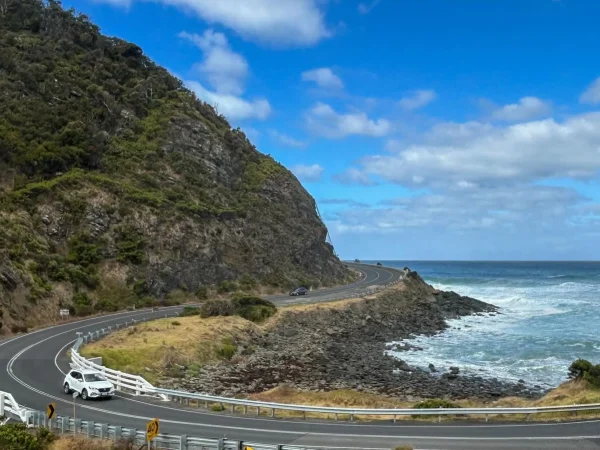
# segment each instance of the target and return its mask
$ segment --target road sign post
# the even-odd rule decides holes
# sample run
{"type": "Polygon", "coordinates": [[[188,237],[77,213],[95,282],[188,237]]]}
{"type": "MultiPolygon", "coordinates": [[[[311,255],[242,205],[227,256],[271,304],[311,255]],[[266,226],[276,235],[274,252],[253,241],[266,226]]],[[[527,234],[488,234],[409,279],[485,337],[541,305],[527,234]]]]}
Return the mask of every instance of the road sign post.
{"type": "Polygon", "coordinates": [[[160,419],[156,418],[147,423],[146,432],[146,440],[148,449],[152,448],[150,447],[152,442],[160,432],[160,425],[159,420],[160,419]]]}
{"type": "Polygon", "coordinates": [[[72,395],[73,397],[73,417],[75,425],[74,434],[77,434],[77,428],[75,420],[76,420],[76,398],[78,397],[79,393],[75,391],[74,391],[72,395]]]}

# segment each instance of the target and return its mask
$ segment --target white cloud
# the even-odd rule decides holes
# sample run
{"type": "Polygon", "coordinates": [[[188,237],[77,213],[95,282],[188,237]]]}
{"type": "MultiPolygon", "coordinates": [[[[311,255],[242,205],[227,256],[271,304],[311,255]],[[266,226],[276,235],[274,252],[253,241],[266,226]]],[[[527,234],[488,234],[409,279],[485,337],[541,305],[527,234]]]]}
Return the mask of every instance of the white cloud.
{"type": "Polygon", "coordinates": [[[361,171],[355,168],[350,168],[339,174],[335,174],[333,178],[337,181],[342,184],[357,184],[365,186],[372,186],[376,184],[376,182],[370,178],[368,174],[361,171]]]}
{"type": "Polygon", "coordinates": [[[312,182],[319,181],[321,178],[324,171],[323,167],[317,164],[307,165],[300,164],[292,167],[292,171],[301,181],[312,182]]]}
{"type": "Polygon", "coordinates": [[[287,135],[276,131],[277,130],[268,130],[272,140],[282,145],[289,147],[301,148],[307,145],[303,142],[287,135]]]}
{"type": "Polygon", "coordinates": [[[333,72],[330,68],[319,68],[317,69],[310,70],[302,73],[302,80],[315,82],[319,87],[326,89],[342,89],[344,85],[341,79],[336,75],[333,72]]]}
{"type": "Polygon", "coordinates": [[[184,83],[201,99],[212,106],[216,107],[218,113],[223,115],[232,120],[255,119],[265,120],[271,113],[271,107],[267,99],[261,98],[253,100],[247,100],[233,95],[214,92],[207,89],[200,83],[196,81],[188,81],[184,83]]]}
{"type": "Polygon", "coordinates": [[[435,128],[419,142],[403,146],[396,141],[392,146],[393,154],[369,156],[361,161],[360,171],[367,175],[377,175],[391,182],[407,185],[437,187],[443,186],[456,188],[464,186],[522,182],[553,178],[565,178],[588,179],[597,175],[600,168],[600,113],[591,113],[571,117],[562,123],[551,119],[521,123],[505,127],[494,127],[488,124],[449,124],[435,128]]]}
{"type": "Polygon", "coordinates": [[[580,102],[586,104],[600,104],[600,77],[598,77],[586,90],[580,97],[580,102]]]}
{"type": "Polygon", "coordinates": [[[390,133],[392,128],[390,122],[385,119],[372,120],[363,112],[359,112],[343,114],[335,111],[330,105],[319,102],[310,110],[306,116],[306,123],[309,130],[318,135],[329,138],[342,138],[351,135],[360,135],[376,137],[384,136],[390,133]]]}
{"type": "MultiPolygon", "coordinates": [[[[315,44],[321,40],[330,36],[332,32],[326,27],[324,14],[322,10],[323,0],[317,0],[171,0],[155,0],[167,5],[175,6],[185,11],[193,12],[207,22],[213,24],[219,24],[233,30],[246,39],[279,47],[288,46],[307,46],[315,44]]],[[[134,0],[98,0],[118,5],[129,6],[134,0]]]]}
{"type": "Polygon", "coordinates": [[[402,98],[399,102],[400,107],[406,110],[410,111],[414,110],[419,109],[426,106],[436,100],[437,94],[432,90],[416,90],[408,96],[402,98]]]}
{"type": "Polygon", "coordinates": [[[400,198],[378,208],[352,208],[338,212],[334,220],[338,232],[395,232],[413,228],[447,231],[501,229],[512,230],[533,227],[551,232],[558,224],[565,225],[574,217],[578,217],[581,207],[586,204],[585,199],[572,189],[560,187],[518,185],[509,187],[481,188],[469,189],[459,193],[432,194],[400,198]]]}
{"type": "Polygon", "coordinates": [[[208,29],[201,35],[182,32],[178,36],[193,43],[203,51],[204,58],[202,62],[195,65],[194,68],[200,73],[206,76],[208,80],[217,92],[226,94],[241,95],[244,91],[244,83],[249,71],[248,64],[243,56],[232,51],[225,35],[208,29]]]}
{"type": "Polygon", "coordinates": [[[358,9],[359,13],[364,15],[369,13],[373,9],[380,3],[380,0],[373,0],[369,3],[361,3],[358,5],[358,9]]]}
{"type": "Polygon", "coordinates": [[[505,121],[520,121],[527,120],[549,115],[552,110],[551,105],[547,102],[535,97],[524,97],[519,100],[519,103],[506,105],[492,112],[492,118],[505,121]]]}

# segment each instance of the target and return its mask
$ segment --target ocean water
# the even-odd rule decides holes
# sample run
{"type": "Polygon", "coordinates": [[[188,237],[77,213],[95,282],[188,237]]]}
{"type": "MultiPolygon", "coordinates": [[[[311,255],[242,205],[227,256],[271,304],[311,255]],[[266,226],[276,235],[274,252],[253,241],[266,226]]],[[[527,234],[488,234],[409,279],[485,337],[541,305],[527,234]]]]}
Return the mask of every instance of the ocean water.
{"type": "Polygon", "coordinates": [[[450,321],[450,329],[430,338],[419,337],[410,342],[423,348],[423,351],[401,352],[397,356],[412,364],[425,368],[432,362],[439,370],[454,365],[460,367],[462,372],[513,380],[523,379],[528,383],[546,387],[555,386],[566,380],[568,365],[577,358],[584,358],[600,364],[600,262],[435,262],[413,261],[381,261],[384,265],[415,270],[430,284],[439,289],[450,290],[500,306],[502,314],[492,317],[470,317],[450,321]]]}

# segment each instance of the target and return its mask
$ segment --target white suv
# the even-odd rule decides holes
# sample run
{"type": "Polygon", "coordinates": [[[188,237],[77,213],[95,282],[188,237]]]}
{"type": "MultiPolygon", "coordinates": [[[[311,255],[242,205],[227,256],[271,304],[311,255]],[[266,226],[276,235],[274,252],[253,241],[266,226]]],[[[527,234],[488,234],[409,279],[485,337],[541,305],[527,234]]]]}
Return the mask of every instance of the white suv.
{"type": "Polygon", "coordinates": [[[63,383],[64,393],[69,394],[75,391],[79,393],[84,401],[90,398],[109,398],[115,395],[114,385],[101,373],[97,371],[85,369],[82,370],[74,369],[67,374],[63,383]]]}

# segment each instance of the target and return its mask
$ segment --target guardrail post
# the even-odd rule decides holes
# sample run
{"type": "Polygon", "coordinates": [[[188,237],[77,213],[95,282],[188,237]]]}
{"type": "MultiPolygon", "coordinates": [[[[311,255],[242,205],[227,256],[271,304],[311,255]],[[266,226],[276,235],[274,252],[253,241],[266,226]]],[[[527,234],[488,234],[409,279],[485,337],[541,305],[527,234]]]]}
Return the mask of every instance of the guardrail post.
{"type": "Polygon", "coordinates": [[[87,421],[87,436],[90,438],[94,436],[93,432],[94,430],[94,422],[92,421],[87,421]]]}
{"type": "Polygon", "coordinates": [[[354,414],[350,414],[350,420],[353,421],[354,421],[354,414]]]}
{"type": "Polygon", "coordinates": [[[134,428],[129,430],[129,437],[135,442],[137,438],[137,429],[134,428]]]}
{"type": "Polygon", "coordinates": [[[275,408],[272,408],[271,411],[271,416],[272,418],[275,417],[275,408]]]}
{"type": "Polygon", "coordinates": [[[217,443],[217,450],[223,450],[224,448],[224,439],[219,439],[217,443]]]}
{"type": "Polygon", "coordinates": [[[247,414],[247,405],[244,405],[244,414],[247,414]]]}
{"type": "Polygon", "coordinates": [[[485,417],[485,422],[488,422],[488,414],[486,414],[485,417]]]}
{"type": "Polygon", "coordinates": [[[528,422],[530,419],[531,414],[527,414],[526,419],[528,422]]]}
{"type": "Polygon", "coordinates": [[[334,420],[337,421],[338,419],[338,414],[336,413],[334,413],[334,420]]]}
{"type": "Polygon", "coordinates": [[[62,434],[69,433],[70,431],[70,427],[71,417],[69,416],[64,416],[63,418],[62,416],[61,430],[62,434]]]}
{"type": "Polygon", "coordinates": [[[114,429],[114,442],[117,442],[121,440],[122,434],[122,427],[120,426],[115,426],[114,429]]]}
{"type": "Polygon", "coordinates": [[[82,419],[75,419],[74,422],[74,434],[79,434],[81,430],[82,419]]]}
{"type": "Polygon", "coordinates": [[[105,423],[101,424],[100,433],[100,438],[103,439],[107,439],[109,438],[108,429],[108,424],[103,424],[105,423]]]}
{"type": "Polygon", "coordinates": [[[394,415],[393,418],[393,423],[396,423],[397,419],[396,415],[394,415]]]}
{"type": "Polygon", "coordinates": [[[261,415],[260,414],[260,408],[261,407],[257,406],[257,416],[261,415]]]}
{"type": "Polygon", "coordinates": [[[181,437],[180,435],[180,450],[187,450],[188,446],[187,444],[187,440],[188,440],[186,435],[182,435],[181,437]]]}
{"type": "Polygon", "coordinates": [[[4,394],[2,393],[0,393],[0,417],[4,416],[5,414],[5,410],[4,412],[5,407],[5,403],[4,394]]]}

